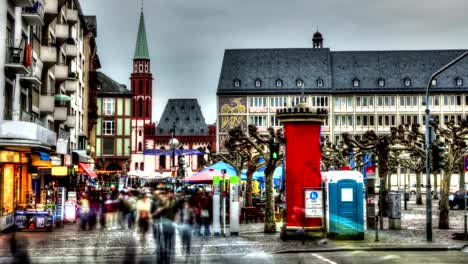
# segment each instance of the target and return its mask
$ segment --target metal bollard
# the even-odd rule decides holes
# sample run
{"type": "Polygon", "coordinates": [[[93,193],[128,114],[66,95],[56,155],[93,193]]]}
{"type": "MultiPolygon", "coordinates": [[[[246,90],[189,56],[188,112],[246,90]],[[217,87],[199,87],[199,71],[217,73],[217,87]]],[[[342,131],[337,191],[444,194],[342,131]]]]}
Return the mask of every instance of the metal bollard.
{"type": "Polygon", "coordinates": [[[374,219],[375,219],[375,242],[379,242],[378,226],[378,220],[379,216],[377,214],[374,219]]]}

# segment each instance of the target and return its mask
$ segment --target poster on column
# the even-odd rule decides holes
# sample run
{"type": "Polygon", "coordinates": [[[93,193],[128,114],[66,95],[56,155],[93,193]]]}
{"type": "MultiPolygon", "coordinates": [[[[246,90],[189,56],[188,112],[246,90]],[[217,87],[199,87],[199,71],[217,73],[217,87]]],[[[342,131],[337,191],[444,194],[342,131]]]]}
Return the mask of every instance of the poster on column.
{"type": "Polygon", "coordinates": [[[304,191],[305,205],[305,217],[308,218],[323,218],[323,206],[322,191],[320,190],[313,190],[309,189],[304,191]]]}

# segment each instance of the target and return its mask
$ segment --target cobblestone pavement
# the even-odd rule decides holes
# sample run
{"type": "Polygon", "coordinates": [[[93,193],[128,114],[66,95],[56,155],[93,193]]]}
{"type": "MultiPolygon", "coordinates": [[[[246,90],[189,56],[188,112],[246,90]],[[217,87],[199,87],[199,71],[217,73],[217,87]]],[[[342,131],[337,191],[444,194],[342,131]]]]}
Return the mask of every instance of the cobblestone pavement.
{"type": "MultiPolygon", "coordinates": [[[[197,255],[240,254],[273,253],[311,251],[329,251],[375,249],[454,249],[468,245],[468,241],[451,240],[452,233],[463,232],[464,218],[464,210],[450,210],[451,230],[441,230],[437,228],[438,222],[438,214],[437,201],[434,201],[433,212],[433,242],[426,242],[425,224],[426,218],[424,205],[416,206],[412,195],[413,201],[409,203],[407,211],[402,211],[402,230],[388,230],[388,218],[384,222],[384,230],[379,230],[379,242],[375,242],[375,233],[372,229],[367,232],[364,240],[330,240],[326,239],[294,240],[282,241],[279,237],[279,232],[275,234],[263,234],[263,223],[257,223],[241,224],[240,236],[212,237],[193,237],[192,254],[197,255]]],[[[79,231],[77,224],[69,224],[62,228],[58,228],[51,232],[19,232],[15,234],[20,248],[24,248],[29,257],[45,257],[58,258],[68,256],[96,257],[101,256],[124,256],[142,255],[146,256],[154,254],[156,246],[149,232],[145,243],[139,241],[138,234],[134,231],[127,230],[79,231]]],[[[0,235],[0,263],[3,257],[11,256],[10,245],[12,233],[0,235]]],[[[177,235],[176,246],[176,255],[181,255],[180,239],[177,235]]],[[[277,225],[279,231],[280,224],[277,225]]]]}

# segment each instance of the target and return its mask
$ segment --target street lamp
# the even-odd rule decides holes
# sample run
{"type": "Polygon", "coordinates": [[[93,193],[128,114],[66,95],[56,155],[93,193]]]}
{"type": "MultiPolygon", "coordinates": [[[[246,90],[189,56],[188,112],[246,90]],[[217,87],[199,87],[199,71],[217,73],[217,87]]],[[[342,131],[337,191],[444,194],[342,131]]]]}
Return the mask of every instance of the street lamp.
{"type": "MultiPolygon", "coordinates": [[[[179,142],[175,136],[175,124],[174,122],[171,137],[170,142],[169,140],[169,145],[172,150],[172,164],[171,173],[174,173],[175,171],[175,151],[178,147],[180,143],[179,142]]],[[[172,175],[170,176],[174,176],[176,175],[172,175]]]]}
{"type": "Polygon", "coordinates": [[[427,241],[432,241],[432,203],[431,188],[430,173],[431,175],[430,166],[430,150],[429,146],[430,142],[430,124],[429,120],[430,116],[429,103],[429,97],[430,89],[432,82],[435,78],[454,64],[458,62],[462,59],[468,55],[468,50],[461,55],[456,58],[432,74],[427,84],[426,91],[426,98],[425,121],[426,130],[425,133],[426,155],[426,229],[427,241]]]}

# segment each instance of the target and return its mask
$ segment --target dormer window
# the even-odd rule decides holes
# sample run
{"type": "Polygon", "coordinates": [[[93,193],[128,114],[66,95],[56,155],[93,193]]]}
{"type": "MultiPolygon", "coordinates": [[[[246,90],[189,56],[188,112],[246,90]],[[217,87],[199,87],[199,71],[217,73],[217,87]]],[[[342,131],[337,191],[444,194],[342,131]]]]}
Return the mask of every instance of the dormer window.
{"type": "Polygon", "coordinates": [[[385,86],[385,80],[383,79],[379,79],[378,81],[378,85],[381,87],[385,86]]]}
{"type": "Polygon", "coordinates": [[[317,79],[317,85],[318,87],[322,87],[324,83],[322,79],[318,78],[320,79],[317,79]]]}
{"type": "Polygon", "coordinates": [[[462,86],[463,84],[463,79],[459,77],[457,77],[456,80],[456,85],[458,86],[462,86]]]}
{"type": "Polygon", "coordinates": [[[304,84],[303,80],[299,79],[297,80],[296,81],[296,86],[298,87],[302,87],[304,84]]]}
{"type": "Polygon", "coordinates": [[[436,86],[437,84],[437,79],[433,79],[431,82],[432,87],[433,86],[436,86]]]}
{"type": "Polygon", "coordinates": [[[276,80],[276,87],[282,87],[283,85],[283,81],[281,79],[277,79],[279,80],[276,80]]]}
{"type": "Polygon", "coordinates": [[[235,80],[234,81],[234,87],[240,87],[241,83],[241,81],[237,79],[235,80]]]}
{"type": "Polygon", "coordinates": [[[261,80],[257,79],[255,82],[255,87],[261,87],[261,80]]]}
{"type": "Polygon", "coordinates": [[[359,87],[360,83],[359,79],[354,79],[352,82],[353,87],[359,87]]]}
{"type": "Polygon", "coordinates": [[[405,87],[411,86],[411,79],[407,78],[405,79],[404,80],[404,86],[407,86],[405,87]]]}

